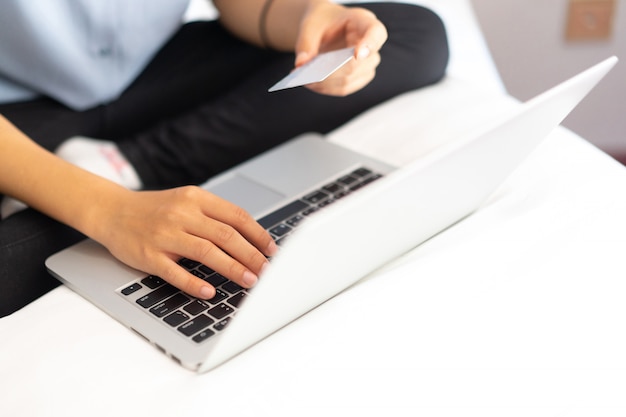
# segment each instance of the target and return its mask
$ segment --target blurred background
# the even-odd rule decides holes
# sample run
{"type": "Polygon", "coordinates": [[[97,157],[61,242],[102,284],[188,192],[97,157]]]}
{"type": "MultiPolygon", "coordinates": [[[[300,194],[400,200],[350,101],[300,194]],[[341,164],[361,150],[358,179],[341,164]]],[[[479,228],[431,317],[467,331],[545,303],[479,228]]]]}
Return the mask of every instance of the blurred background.
{"type": "Polygon", "coordinates": [[[613,70],[563,123],[567,127],[622,162],[626,164],[626,0],[471,0],[486,41],[506,89],[511,95],[521,100],[525,100],[578,72],[612,55],[617,55],[621,60],[613,70]]]}

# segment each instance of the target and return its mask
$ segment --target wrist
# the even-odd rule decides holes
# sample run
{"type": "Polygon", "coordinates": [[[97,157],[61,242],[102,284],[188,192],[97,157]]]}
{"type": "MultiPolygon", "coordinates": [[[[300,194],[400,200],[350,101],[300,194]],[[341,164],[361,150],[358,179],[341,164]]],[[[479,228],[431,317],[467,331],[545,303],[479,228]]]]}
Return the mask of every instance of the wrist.
{"type": "Polygon", "coordinates": [[[259,37],[264,47],[289,52],[294,52],[296,44],[303,20],[316,7],[324,4],[328,5],[333,3],[327,0],[304,0],[300,1],[288,0],[265,0],[259,16],[259,37]]]}
{"type": "Polygon", "coordinates": [[[103,244],[111,239],[117,229],[115,225],[117,219],[120,211],[135,192],[102,178],[98,177],[94,179],[91,190],[83,196],[86,202],[76,212],[76,223],[74,227],[87,236],[103,244]]]}

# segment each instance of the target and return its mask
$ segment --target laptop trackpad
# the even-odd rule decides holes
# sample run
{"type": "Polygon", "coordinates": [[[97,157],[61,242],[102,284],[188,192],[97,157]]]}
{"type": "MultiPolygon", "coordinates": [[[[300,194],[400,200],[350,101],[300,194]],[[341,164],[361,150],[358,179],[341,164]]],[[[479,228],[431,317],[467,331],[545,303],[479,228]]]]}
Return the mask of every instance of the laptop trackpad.
{"type": "Polygon", "coordinates": [[[231,175],[215,183],[210,183],[208,187],[204,187],[209,191],[245,209],[252,215],[256,217],[262,214],[285,198],[285,195],[281,194],[250,179],[239,175],[231,175]]]}

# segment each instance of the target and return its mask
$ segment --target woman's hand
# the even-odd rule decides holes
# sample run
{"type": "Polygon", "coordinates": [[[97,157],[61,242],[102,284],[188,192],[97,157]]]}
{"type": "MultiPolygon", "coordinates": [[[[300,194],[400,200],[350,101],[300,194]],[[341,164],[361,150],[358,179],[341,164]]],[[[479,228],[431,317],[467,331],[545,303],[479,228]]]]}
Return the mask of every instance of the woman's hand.
{"type": "Polygon", "coordinates": [[[322,82],[309,85],[310,90],[326,95],[343,96],[350,94],[362,88],[372,80],[380,60],[379,50],[387,39],[387,30],[373,13],[363,8],[349,7],[324,0],[214,0],[214,4],[219,10],[221,23],[230,31],[241,39],[259,46],[284,51],[294,51],[296,55],[295,66],[300,66],[309,61],[319,53],[347,47],[355,47],[355,59],[344,66],[322,82]]]}
{"type": "Polygon", "coordinates": [[[176,262],[181,258],[185,257],[202,263],[242,286],[247,288],[253,286],[267,263],[266,256],[273,256],[278,249],[270,235],[244,210],[200,188],[190,186],[162,191],[126,191],[108,208],[104,209],[101,227],[94,238],[107,247],[115,257],[132,267],[160,277],[189,294],[204,299],[211,299],[215,294],[215,290],[211,285],[189,273],[176,262]]]}
{"type": "Polygon", "coordinates": [[[303,65],[319,53],[347,47],[355,47],[355,59],[349,62],[322,82],[308,85],[307,88],[321,94],[337,96],[344,96],[355,92],[367,85],[375,76],[376,69],[380,62],[379,50],[387,39],[387,32],[384,26],[371,11],[361,8],[355,8],[324,2],[313,2],[307,9],[301,23],[295,47],[296,56],[295,67],[303,65]]]}

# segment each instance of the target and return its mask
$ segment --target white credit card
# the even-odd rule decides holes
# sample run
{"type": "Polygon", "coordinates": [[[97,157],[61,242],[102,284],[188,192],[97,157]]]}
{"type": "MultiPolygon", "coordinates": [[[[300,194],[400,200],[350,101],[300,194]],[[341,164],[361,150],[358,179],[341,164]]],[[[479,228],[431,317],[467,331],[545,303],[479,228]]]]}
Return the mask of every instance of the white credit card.
{"type": "Polygon", "coordinates": [[[322,81],[353,58],[355,49],[351,47],[320,54],[305,64],[297,68],[269,89],[268,92],[272,92],[284,89],[291,88],[308,84],[322,81]]]}

